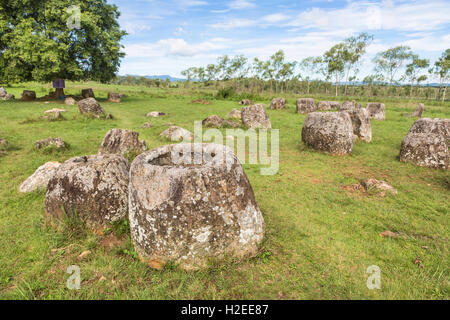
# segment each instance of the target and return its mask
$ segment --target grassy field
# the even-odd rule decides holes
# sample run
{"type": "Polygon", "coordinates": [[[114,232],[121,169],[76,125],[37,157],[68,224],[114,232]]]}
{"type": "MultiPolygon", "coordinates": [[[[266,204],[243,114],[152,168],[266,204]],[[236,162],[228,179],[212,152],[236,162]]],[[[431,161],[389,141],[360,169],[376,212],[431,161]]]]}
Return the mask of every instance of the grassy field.
{"type": "MultiPolygon", "coordinates": [[[[185,89],[154,89],[71,83],[66,93],[79,94],[82,87],[93,87],[103,108],[114,116],[113,120],[88,119],[79,115],[77,106],[66,106],[42,102],[0,101],[0,137],[9,140],[8,153],[0,158],[0,298],[5,299],[449,299],[449,234],[450,172],[419,167],[399,162],[400,143],[415,120],[404,116],[415,109],[417,102],[386,100],[387,121],[372,121],[373,143],[356,142],[352,156],[336,157],[308,149],[301,142],[301,127],[306,115],[295,114],[295,96],[287,95],[288,107],[281,111],[268,110],[273,128],[280,129],[280,170],[276,176],[261,176],[258,165],[244,165],[266,223],[265,238],[258,257],[242,262],[228,261],[197,272],[185,272],[169,266],[161,271],[152,270],[138,261],[130,241],[126,223],[117,225],[107,235],[99,236],[68,225],[64,231],[57,231],[45,225],[43,219],[45,192],[19,194],[18,186],[41,165],[48,161],[64,161],[73,156],[97,153],[101,141],[108,130],[114,127],[138,131],[150,149],[168,143],[158,136],[171,123],[193,130],[194,120],[201,120],[212,114],[224,116],[233,108],[239,108],[237,101],[212,100],[210,105],[191,104],[192,99],[211,97],[208,93],[185,89]],[[381,195],[375,192],[365,192],[348,187],[366,178],[385,180],[398,190],[398,195],[381,195]],[[49,137],[60,137],[70,144],[70,149],[51,153],[35,151],[35,141],[49,137]],[[68,290],[66,268],[71,265],[80,265],[82,281],[81,290],[68,290]],[[381,290],[369,290],[366,286],[367,268],[374,264],[381,268],[381,290]],[[67,120],[50,122],[40,119],[44,111],[59,106],[69,110],[64,116],[67,120]],[[106,103],[107,91],[123,92],[130,95],[119,104],[106,103]],[[167,117],[148,119],[144,115],[151,111],[167,112],[167,117]],[[386,238],[378,235],[385,230],[402,233],[399,238],[386,238]],[[93,253],[80,261],[78,255],[87,249],[93,253]],[[141,129],[143,122],[152,122],[153,129],[141,129]]],[[[426,103],[424,117],[450,118],[450,103],[426,103]]],[[[6,88],[18,98],[23,89],[34,89],[42,97],[51,87],[35,84],[6,88]]],[[[268,96],[263,102],[268,106],[270,101],[268,96]]]]}

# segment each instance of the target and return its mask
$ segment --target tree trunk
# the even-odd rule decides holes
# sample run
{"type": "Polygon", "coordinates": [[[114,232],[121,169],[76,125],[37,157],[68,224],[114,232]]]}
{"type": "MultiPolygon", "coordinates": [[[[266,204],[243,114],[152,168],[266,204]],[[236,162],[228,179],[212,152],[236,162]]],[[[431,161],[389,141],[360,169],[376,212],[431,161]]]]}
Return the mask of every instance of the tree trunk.
{"type": "Polygon", "coordinates": [[[336,94],[335,94],[337,98],[338,94],[338,76],[336,72],[336,94]]]}
{"type": "Polygon", "coordinates": [[[444,88],[442,99],[443,103],[445,100],[446,94],[446,90],[448,85],[446,84],[444,88]]]}
{"type": "Polygon", "coordinates": [[[441,96],[442,87],[443,83],[443,77],[440,77],[440,85],[437,97],[437,100],[439,100],[441,96]]]}
{"type": "Polygon", "coordinates": [[[349,77],[350,67],[347,72],[346,77],[345,84],[344,95],[347,96],[347,86],[349,77]]]}

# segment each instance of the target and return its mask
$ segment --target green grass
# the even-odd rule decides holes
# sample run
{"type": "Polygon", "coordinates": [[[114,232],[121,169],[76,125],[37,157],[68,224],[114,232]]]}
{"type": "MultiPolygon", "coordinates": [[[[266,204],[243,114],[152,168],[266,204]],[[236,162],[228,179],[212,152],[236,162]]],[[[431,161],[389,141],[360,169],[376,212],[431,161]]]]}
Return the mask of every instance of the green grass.
{"type": "MultiPolygon", "coordinates": [[[[113,120],[91,119],[79,116],[77,106],[66,106],[65,120],[52,122],[40,119],[44,111],[59,106],[42,102],[0,101],[0,137],[9,140],[8,153],[0,158],[0,298],[5,299],[338,299],[449,299],[449,233],[450,173],[401,163],[398,158],[400,143],[415,120],[402,115],[414,111],[417,102],[386,100],[387,121],[373,121],[373,143],[357,142],[352,156],[336,157],[308,149],[301,142],[301,129],[305,116],[294,112],[295,95],[287,95],[288,109],[280,111],[268,111],[273,128],[280,129],[280,170],[276,176],[260,176],[258,165],[244,165],[266,222],[265,238],[258,257],[240,262],[213,263],[209,269],[196,272],[186,272],[169,265],[163,271],[155,271],[140,263],[130,241],[127,222],[114,225],[106,237],[79,231],[72,221],[59,231],[44,224],[44,192],[19,194],[18,186],[41,165],[48,161],[63,161],[74,156],[97,153],[101,141],[108,130],[114,127],[138,131],[151,149],[168,143],[158,136],[171,122],[192,131],[194,120],[201,120],[212,114],[224,116],[233,108],[239,107],[236,101],[212,100],[210,105],[191,104],[191,100],[212,95],[207,92],[185,89],[157,89],[69,83],[67,94],[78,94],[81,87],[93,87],[103,108],[114,116],[113,120]],[[381,196],[375,193],[353,192],[343,188],[366,178],[384,179],[398,190],[398,195],[381,196]],[[71,146],[67,149],[50,153],[34,150],[35,141],[50,137],[61,137],[71,146]],[[67,267],[74,264],[80,265],[82,278],[81,291],[66,289],[67,267]],[[366,268],[374,264],[381,268],[381,290],[369,290],[366,286],[366,268]],[[107,91],[123,92],[130,95],[119,104],[106,103],[107,91]],[[378,236],[385,230],[405,233],[404,237],[392,239],[378,236]],[[167,112],[167,117],[149,119],[143,116],[150,111],[167,112]],[[93,252],[85,260],[79,261],[77,256],[86,249],[93,252]],[[152,122],[153,128],[141,129],[143,122],[152,122]],[[418,258],[422,261],[423,269],[413,262],[418,258]]],[[[426,103],[425,117],[450,117],[450,104],[426,103]]],[[[47,94],[51,87],[27,83],[27,88],[36,90],[39,96],[47,94]]],[[[6,89],[19,97],[24,85],[6,89]]],[[[319,99],[336,100],[329,97],[315,97],[319,99]]],[[[269,105],[269,100],[261,101],[269,105]]]]}

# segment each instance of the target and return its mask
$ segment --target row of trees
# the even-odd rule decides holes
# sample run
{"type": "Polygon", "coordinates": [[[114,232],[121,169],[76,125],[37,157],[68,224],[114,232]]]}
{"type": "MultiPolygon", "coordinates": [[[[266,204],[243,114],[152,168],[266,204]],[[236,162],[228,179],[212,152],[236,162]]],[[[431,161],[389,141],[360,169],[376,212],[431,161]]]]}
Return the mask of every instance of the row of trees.
{"type": "MultiPolygon", "coordinates": [[[[339,93],[339,89],[343,86],[343,94],[347,96],[349,84],[356,82],[367,48],[373,40],[373,36],[366,33],[362,33],[356,36],[350,37],[332,47],[321,56],[315,57],[308,57],[299,62],[294,61],[290,62],[285,60],[285,55],[282,50],[278,51],[265,61],[256,58],[251,61],[243,55],[232,57],[226,55],[219,57],[216,64],[210,64],[205,67],[192,67],[181,72],[187,79],[188,85],[192,80],[207,83],[213,81],[232,81],[237,90],[243,79],[253,79],[257,87],[262,91],[266,90],[267,85],[261,85],[261,81],[269,83],[269,90],[276,93],[286,91],[289,82],[295,79],[305,81],[307,85],[307,93],[310,94],[310,85],[312,81],[320,80],[327,82],[334,82],[336,97],[339,93]]],[[[393,85],[399,85],[406,81],[410,84],[410,96],[414,92],[413,87],[418,86],[425,81],[437,77],[440,83],[439,93],[436,98],[445,100],[447,84],[450,80],[450,49],[446,50],[438,60],[431,66],[428,59],[421,58],[407,46],[398,46],[376,54],[373,60],[375,67],[373,75],[366,76],[362,81],[365,85],[383,84],[387,86],[387,93],[393,85]]]]}

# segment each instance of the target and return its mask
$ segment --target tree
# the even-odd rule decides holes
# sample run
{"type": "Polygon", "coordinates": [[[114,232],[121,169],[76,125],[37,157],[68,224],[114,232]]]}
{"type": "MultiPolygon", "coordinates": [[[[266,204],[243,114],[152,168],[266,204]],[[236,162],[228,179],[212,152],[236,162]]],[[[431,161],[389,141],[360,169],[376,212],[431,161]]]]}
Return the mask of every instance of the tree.
{"type": "Polygon", "coordinates": [[[182,71],[181,74],[182,75],[185,77],[186,77],[187,81],[185,83],[185,87],[189,87],[190,83],[193,78],[194,80],[197,75],[198,77],[198,68],[194,67],[191,67],[187,69],[182,71]]]}
{"type": "Polygon", "coordinates": [[[205,81],[206,73],[205,69],[204,67],[200,67],[196,69],[196,75],[198,79],[200,82],[204,82],[205,81]]]}
{"type": "Polygon", "coordinates": [[[278,91],[278,83],[281,79],[281,70],[282,70],[285,63],[285,55],[283,50],[279,50],[274,54],[270,57],[267,71],[269,75],[271,80],[275,80],[275,93],[279,92],[278,91]]]}
{"type": "Polygon", "coordinates": [[[317,74],[322,72],[323,66],[323,61],[321,57],[307,57],[300,62],[299,66],[301,71],[306,72],[306,76],[301,76],[301,78],[307,81],[307,94],[311,93],[310,92],[310,84],[311,76],[317,75],[317,74]]]}
{"type": "Polygon", "coordinates": [[[187,79],[187,83],[189,83],[195,76],[197,72],[197,68],[193,67],[191,67],[181,72],[181,75],[185,76],[187,79]]]}
{"type": "Polygon", "coordinates": [[[246,76],[248,72],[247,63],[248,59],[243,55],[240,55],[233,57],[228,65],[228,69],[227,73],[229,74],[231,78],[236,79],[237,77],[238,81],[238,85],[239,85],[239,81],[246,76]]]}
{"type": "Polygon", "coordinates": [[[438,99],[440,98],[443,86],[444,81],[445,85],[442,96],[442,101],[445,101],[446,90],[448,85],[448,83],[450,80],[450,49],[447,49],[447,50],[443,52],[440,58],[435,62],[434,67],[429,71],[432,71],[435,75],[439,76],[440,85],[438,99]]]}
{"type": "Polygon", "coordinates": [[[329,75],[335,75],[336,96],[338,96],[338,88],[339,82],[343,74],[345,65],[344,57],[345,57],[345,43],[341,43],[334,46],[324,54],[323,59],[327,66],[327,70],[329,75]]]}
{"type": "Polygon", "coordinates": [[[291,78],[293,76],[295,68],[297,64],[297,62],[287,62],[283,64],[280,70],[279,70],[277,74],[277,78],[280,79],[281,83],[281,92],[283,89],[283,84],[285,84],[285,89],[287,80],[291,78]]]}
{"type": "Polygon", "coordinates": [[[125,56],[121,49],[120,41],[127,33],[119,28],[118,20],[119,14],[117,6],[108,4],[105,0],[43,0],[39,1],[27,0],[2,0],[0,7],[0,80],[8,82],[31,81],[47,82],[55,79],[82,80],[91,80],[103,82],[107,82],[114,78],[120,65],[120,59],[125,56]],[[75,5],[80,9],[80,28],[74,28],[67,24],[73,13],[68,8],[75,5]]]}
{"type": "Polygon", "coordinates": [[[216,71],[219,79],[222,80],[227,80],[231,78],[230,69],[231,71],[230,67],[229,69],[230,59],[228,55],[223,55],[217,59],[216,71]]]}
{"type": "Polygon", "coordinates": [[[417,82],[417,84],[421,81],[422,81],[426,80],[426,76],[420,74],[423,70],[429,67],[429,60],[427,59],[420,59],[418,55],[412,53],[411,57],[412,61],[406,66],[405,77],[410,80],[411,86],[410,94],[412,97],[412,93],[414,82],[417,82]]]}
{"type": "Polygon", "coordinates": [[[410,59],[412,54],[409,46],[396,46],[398,47],[391,48],[383,52],[379,52],[374,59],[375,67],[375,71],[381,75],[383,75],[384,80],[389,82],[389,89],[391,86],[395,79],[395,76],[399,69],[401,68],[405,61],[410,59]]]}
{"type": "Polygon", "coordinates": [[[239,55],[234,57],[229,61],[227,68],[227,73],[230,77],[231,78],[237,78],[241,79],[247,75],[248,69],[246,68],[247,62],[248,59],[244,56],[243,55],[239,55]]]}
{"type": "Polygon", "coordinates": [[[359,63],[362,57],[366,53],[366,49],[373,39],[373,36],[366,33],[361,33],[357,36],[348,38],[344,41],[343,60],[344,58],[344,67],[346,71],[345,86],[344,95],[347,95],[347,83],[348,83],[351,70],[359,63]]]}
{"type": "Polygon", "coordinates": [[[216,66],[213,64],[208,64],[205,70],[205,75],[207,82],[212,81],[210,80],[215,80],[217,79],[217,75],[218,71],[216,66]]]}

